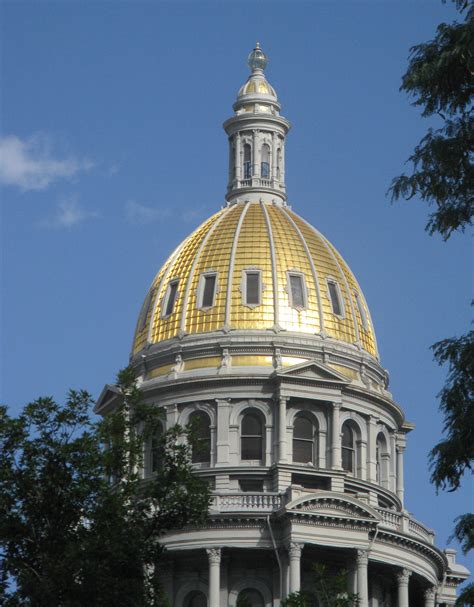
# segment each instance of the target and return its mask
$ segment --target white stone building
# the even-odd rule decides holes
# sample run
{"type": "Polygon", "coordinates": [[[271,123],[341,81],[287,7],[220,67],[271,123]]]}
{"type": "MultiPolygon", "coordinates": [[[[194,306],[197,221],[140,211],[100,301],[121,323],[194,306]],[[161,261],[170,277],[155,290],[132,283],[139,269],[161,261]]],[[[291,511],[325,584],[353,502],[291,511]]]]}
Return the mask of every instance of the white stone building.
{"type": "MultiPolygon", "coordinates": [[[[249,56],[250,76],[238,93],[233,116],[223,124],[229,140],[229,172],[227,204],[177,247],[154,279],[139,316],[132,354],[146,398],[166,411],[167,425],[185,424],[194,416],[201,417],[201,450],[193,456],[196,472],[210,481],[214,493],[209,526],[182,529],[163,538],[171,562],[164,584],[175,607],[235,606],[240,594],[257,607],[279,606],[282,597],[309,584],[312,562],[341,563],[349,570],[351,588],[359,594],[361,607],[377,607],[454,604],[457,585],[467,578],[469,572],[455,561],[455,551],[436,548],[433,533],[404,510],[403,455],[408,434],[413,428],[388,390],[388,374],[380,364],[370,313],[356,279],[338,252],[318,231],[292,211],[285,198],[285,138],[291,125],[281,114],[276,93],[264,77],[266,58],[258,45],[249,56]]],[[[104,414],[113,405],[117,391],[107,385],[96,408],[104,414]]],[[[152,453],[147,454],[144,476],[154,474],[152,453]]]]}

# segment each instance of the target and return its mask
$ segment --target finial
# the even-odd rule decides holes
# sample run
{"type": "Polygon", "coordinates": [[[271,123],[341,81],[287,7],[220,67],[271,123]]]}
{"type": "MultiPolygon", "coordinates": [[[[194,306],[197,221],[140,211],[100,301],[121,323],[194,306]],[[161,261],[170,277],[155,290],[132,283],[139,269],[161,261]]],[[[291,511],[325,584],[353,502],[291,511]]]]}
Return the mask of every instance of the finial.
{"type": "Polygon", "coordinates": [[[264,52],[261,49],[259,42],[257,42],[255,48],[251,52],[248,57],[248,65],[253,72],[257,70],[264,70],[268,62],[268,59],[264,52]]]}

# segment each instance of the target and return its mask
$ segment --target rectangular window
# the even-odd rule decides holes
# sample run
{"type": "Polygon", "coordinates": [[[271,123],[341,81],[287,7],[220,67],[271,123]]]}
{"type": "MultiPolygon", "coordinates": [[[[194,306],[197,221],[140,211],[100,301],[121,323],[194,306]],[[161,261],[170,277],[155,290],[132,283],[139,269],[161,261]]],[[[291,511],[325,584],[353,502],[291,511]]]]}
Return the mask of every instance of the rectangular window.
{"type": "Polygon", "coordinates": [[[259,305],[261,297],[260,272],[246,272],[246,283],[245,287],[246,303],[248,305],[259,305]]]}
{"type": "Polygon", "coordinates": [[[289,274],[290,292],[290,306],[297,308],[306,308],[305,291],[303,281],[303,276],[298,274],[289,274]]]}
{"type": "Polygon", "coordinates": [[[340,299],[339,289],[337,283],[333,281],[328,281],[328,288],[333,312],[335,315],[342,316],[342,307],[340,299]]]}
{"type": "Polygon", "coordinates": [[[178,285],[179,281],[175,280],[169,284],[164,316],[168,316],[172,314],[177,297],[178,285]]]}
{"type": "Polygon", "coordinates": [[[263,480],[243,479],[239,481],[240,490],[243,492],[263,492],[263,480]]]}
{"type": "Polygon", "coordinates": [[[215,291],[216,289],[217,275],[215,274],[203,275],[202,295],[201,298],[201,303],[200,307],[205,308],[211,308],[214,304],[215,291]]]}
{"type": "Polygon", "coordinates": [[[151,305],[156,289],[154,286],[149,291],[143,304],[140,314],[138,325],[138,330],[142,331],[145,328],[147,319],[150,309],[151,305]]]}
{"type": "Polygon", "coordinates": [[[367,331],[368,329],[368,322],[364,307],[360,296],[359,293],[355,292],[354,293],[357,305],[361,319],[362,324],[362,328],[367,331]]]}
{"type": "Polygon", "coordinates": [[[267,180],[270,176],[270,167],[268,162],[262,162],[261,165],[261,177],[263,178],[267,178],[267,180]]]}

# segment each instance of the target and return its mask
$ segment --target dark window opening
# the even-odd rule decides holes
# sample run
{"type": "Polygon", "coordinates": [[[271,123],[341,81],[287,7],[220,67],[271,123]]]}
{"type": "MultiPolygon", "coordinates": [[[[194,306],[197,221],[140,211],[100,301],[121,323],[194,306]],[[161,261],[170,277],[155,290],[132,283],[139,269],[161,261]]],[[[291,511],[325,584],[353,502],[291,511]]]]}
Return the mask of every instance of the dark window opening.
{"type": "Polygon", "coordinates": [[[355,469],[355,455],[354,438],[354,434],[351,428],[345,423],[342,430],[342,468],[347,471],[354,473],[355,469]]]}
{"type": "Polygon", "coordinates": [[[214,300],[216,284],[216,275],[204,275],[204,284],[202,294],[202,303],[201,307],[212,307],[214,304],[214,300]]]}
{"type": "Polygon", "coordinates": [[[268,145],[264,144],[262,147],[261,158],[261,177],[269,179],[270,175],[270,149],[268,145]]]}
{"type": "Polygon", "coordinates": [[[207,601],[206,597],[203,593],[198,591],[194,591],[186,598],[185,605],[187,607],[207,607],[207,601]]]}
{"type": "Polygon", "coordinates": [[[243,605],[246,607],[264,607],[264,600],[261,594],[256,590],[248,588],[244,590],[239,593],[237,601],[237,605],[243,605]]]}
{"type": "Polygon", "coordinates": [[[244,492],[263,492],[263,480],[247,479],[240,479],[239,484],[240,490],[244,492]]]}
{"type": "Polygon", "coordinates": [[[256,305],[260,304],[260,272],[246,272],[246,304],[251,305],[256,305]]]}
{"type": "Polygon", "coordinates": [[[156,473],[162,465],[163,461],[164,453],[163,436],[163,429],[160,424],[156,430],[151,439],[150,460],[151,458],[150,464],[151,472],[156,473]]]}
{"type": "Polygon", "coordinates": [[[263,434],[262,423],[258,414],[252,413],[248,413],[242,418],[241,431],[241,456],[243,460],[262,460],[263,434]]]}
{"type": "Polygon", "coordinates": [[[292,484],[301,486],[306,489],[319,490],[330,490],[330,479],[325,477],[311,476],[307,475],[293,474],[292,477],[292,484]]]}
{"type": "Polygon", "coordinates": [[[314,463],[314,425],[309,419],[300,415],[295,418],[293,432],[293,461],[303,463],[314,463]]]}
{"type": "Polygon", "coordinates": [[[252,177],[252,165],[251,150],[251,146],[248,144],[244,144],[244,161],[243,165],[244,171],[244,179],[248,179],[252,177]]]}
{"type": "Polygon", "coordinates": [[[333,281],[329,281],[328,284],[329,291],[331,302],[333,313],[337,315],[342,316],[342,308],[340,300],[339,292],[337,284],[333,281]]]}
{"type": "Polygon", "coordinates": [[[195,443],[192,450],[192,463],[205,463],[210,462],[211,440],[210,418],[204,411],[198,411],[191,414],[190,419],[191,426],[194,432],[195,438],[195,443]]]}
{"type": "Polygon", "coordinates": [[[178,287],[178,280],[169,283],[169,288],[165,311],[165,316],[168,316],[172,314],[177,297],[178,287]]]}
{"type": "Polygon", "coordinates": [[[290,274],[289,279],[290,279],[291,299],[291,306],[298,308],[302,308],[306,307],[305,302],[303,279],[301,275],[295,274],[290,274]]]}

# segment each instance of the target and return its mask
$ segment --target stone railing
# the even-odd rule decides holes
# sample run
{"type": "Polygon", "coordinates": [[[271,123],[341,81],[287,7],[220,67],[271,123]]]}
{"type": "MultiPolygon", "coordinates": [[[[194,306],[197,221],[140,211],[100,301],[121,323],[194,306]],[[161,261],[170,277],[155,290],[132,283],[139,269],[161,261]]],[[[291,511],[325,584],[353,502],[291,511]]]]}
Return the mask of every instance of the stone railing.
{"type": "Polygon", "coordinates": [[[214,493],[211,505],[211,512],[265,512],[269,513],[280,508],[282,503],[282,498],[281,494],[273,493],[214,493]]]}
{"type": "Polygon", "coordinates": [[[385,509],[376,508],[382,519],[381,523],[381,527],[388,528],[415,536],[431,544],[434,544],[434,533],[423,525],[411,517],[406,513],[402,513],[385,509]]]}

